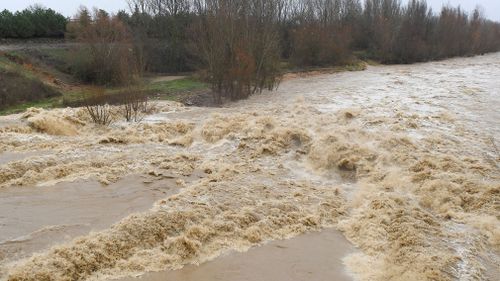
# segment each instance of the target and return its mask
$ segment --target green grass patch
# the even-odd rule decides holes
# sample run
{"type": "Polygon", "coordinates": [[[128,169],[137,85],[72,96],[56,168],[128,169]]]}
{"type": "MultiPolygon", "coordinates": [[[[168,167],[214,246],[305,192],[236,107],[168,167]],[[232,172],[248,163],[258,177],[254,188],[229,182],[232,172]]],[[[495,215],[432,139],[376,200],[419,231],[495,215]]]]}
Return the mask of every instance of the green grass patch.
{"type": "Polygon", "coordinates": [[[58,97],[54,97],[56,98],[50,98],[29,102],[23,103],[11,106],[5,109],[1,110],[0,111],[0,115],[6,115],[20,113],[31,107],[46,108],[44,109],[52,108],[56,108],[62,106],[62,102],[60,98],[58,97]]]}
{"type": "Polygon", "coordinates": [[[47,48],[43,49],[38,49],[39,52],[43,55],[47,57],[52,59],[56,59],[65,60],[68,56],[70,52],[70,50],[65,48],[47,48]]]}
{"type": "MultiPolygon", "coordinates": [[[[156,81],[149,79],[145,79],[141,85],[132,86],[132,89],[139,91],[143,91],[150,95],[164,99],[172,99],[176,96],[181,95],[187,93],[208,89],[208,84],[202,82],[194,78],[190,77],[178,79],[167,81],[156,81]]],[[[108,95],[119,94],[131,89],[124,87],[112,87],[110,88],[106,88],[104,92],[108,95]]],[[[86,94],[83,92],[66,93],[64,97],[72,98],[76,98],[80,97],[86,94]]]]}
{"type": "Polygon", "coordinates": [[[209,88],[207,84],[192,78],[184,78],[175,80],[167,81],[154,82],[150,84],[145,86],[145,90],[150,91],[156,94],[170,94],[188,92],[205,89],[209,88]]]}
{"type": "Polygon", "coordinates": [[[35,74],[29,60],[24,56],[14,52],[0,53],[0,114],[16,113],[33,106],[46,107],[52,107],[60,102],[62,94],[59,90],[41,81],[35,74]]]}
{"type": "Polygon", "coordinates": [[[20,51],[15,54],[24,59],[32,61],[40,67],[46,68],[47,67],[51,68],[52,72],[55,70],[66,74],[70,74],[70,67],[69,63],[70,53],[70,49],[66,48],[42,48],[38,49],[29,49],[20,51]]]}
{"type": "Polygon", "coordinates": [[[11,70],[15,67],[14,63],[12,63],[9,59],[2,55],[0,55],[0,70],[11,70]]]}
{"type": "Polygon", "coordinates": [[[22,63],[29,62],[25,56],[13,51],[0,54],[0,70],[8,72],[14,72],[26,78],[31,79],[36,79],[36,75],[28,68],[24,67],[22,63]]]}
{"type": "Polygon", "coordinates": [[[179,101],[185,96],[199,91],[208,90],[208,84],[191,77],[190,77],[166,81],[156,81],[153,79],[145,79],[142,84],[136,85],[129,87],[115,87],[88,89],[83,88],[68,92],[63,93],[62,104],[64,106],[81,106],[91,91],[102,91],[102,94],[107,96],[110,102],[115,103],[120,100],[119,95],[124,94],[130,91],[137,91],[142,93],[155,99],[166,100],[179,101]]]}

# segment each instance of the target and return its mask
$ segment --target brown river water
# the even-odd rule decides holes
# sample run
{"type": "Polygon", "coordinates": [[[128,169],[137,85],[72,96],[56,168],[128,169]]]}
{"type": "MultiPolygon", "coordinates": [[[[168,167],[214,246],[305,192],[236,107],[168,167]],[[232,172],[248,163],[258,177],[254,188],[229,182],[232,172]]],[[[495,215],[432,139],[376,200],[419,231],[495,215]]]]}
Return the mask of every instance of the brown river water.
{"type": "Polygon", "coordinates": [[[500,275],[500,143],[500,53],[420,64],[369,67],[366,71],[319,75],[284,81],[276,92],[266,92],[220,108],[197,108],[164,101],[155,105],[154,113],[134,125],[119,120],[108,128],[95,127],[82,109],[29,110],[22,114],[0,117],[0,280],[204,280],[493,280],[500,275]]]}

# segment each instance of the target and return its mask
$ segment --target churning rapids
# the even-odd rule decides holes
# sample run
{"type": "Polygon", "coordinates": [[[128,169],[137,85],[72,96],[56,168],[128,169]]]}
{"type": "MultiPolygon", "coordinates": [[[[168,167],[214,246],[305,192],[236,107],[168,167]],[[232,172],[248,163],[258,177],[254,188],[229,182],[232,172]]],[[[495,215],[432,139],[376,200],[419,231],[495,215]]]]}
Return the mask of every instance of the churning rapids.
{"type": "MultiPolygon", "coordinates": [[[[500,150],[500,52],[479,57],[454,59],[424,64],[370,67],[365,71],[302,77],[284,81],[276,92],[267,92],[221,108],[192,108],[173,103],[158,103],[153,114],[137,124],[118,122],[108,128],[94,127],[82,109],[29,110],[22,114],[0,117],[0,280],[19,281],[107,280],[139,275],[149,271],[184,270],[236,251],[259,257],[254,247],[297,237],[306,243],[313,233],[320,231],[321,236],[311,236],[315,242],[340,232],[353,247],[344,256],[342,270],[355,280],[493,280],[500,275],[500,150]]],[[[335,251],[335,244],[330,241],[325,246],[335,251]]],[[[304,255],[314,256],[317,251],[303,251],[304,255]]]]}

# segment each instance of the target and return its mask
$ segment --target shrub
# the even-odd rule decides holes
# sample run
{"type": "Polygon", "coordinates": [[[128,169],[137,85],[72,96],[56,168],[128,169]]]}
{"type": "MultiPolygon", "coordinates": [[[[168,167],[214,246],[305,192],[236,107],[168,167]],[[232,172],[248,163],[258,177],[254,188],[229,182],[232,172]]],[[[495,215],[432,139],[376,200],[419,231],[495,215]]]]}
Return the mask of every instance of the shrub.
{"type": "Polygon", "coordinates": [[[89,93],[83,102],[88,113],[90,117],[95,124],[106,126],[110,125],[114,120],[114,115],[112,111],[111,105],[107,101],[107,97],[103,89],[96,88],[89,93]]]}
{"type": "Polygon", "coordinates": [[[126,89],[128,90],[120,94],[122,106],[121,104],[121,112],[123,116],[127,122],[139,122],[143,119],[145,114],[149,109],[148,98],[145,92],[137,89],[126,89]]]}

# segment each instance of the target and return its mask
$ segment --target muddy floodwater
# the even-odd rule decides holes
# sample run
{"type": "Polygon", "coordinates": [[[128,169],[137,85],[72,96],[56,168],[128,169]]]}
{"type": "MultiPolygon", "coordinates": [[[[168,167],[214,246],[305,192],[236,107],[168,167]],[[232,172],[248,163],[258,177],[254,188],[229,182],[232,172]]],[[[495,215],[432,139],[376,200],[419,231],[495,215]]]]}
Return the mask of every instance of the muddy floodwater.
{"type": "Polygon", "coordinates": [[[285,80],[277,91],[258,94],[247,100],[215,108],[186,107],[172,102],[158,102],[142,122],[129,124],[120,119],[107,128],[94,126],[83,109],[30,109],[21,114],[0,117],[0,280],[120,280],[124,281],[193,280],[496,280],[500,273],[500,53],[412,65],[372,66],[365,71],[318,75],[285,80]]]}
{"type": "Polygon", "coordinates": [[[349,281],[353,278],[345,271],[342,260],[344,256],[352,252],[353,248],[338,231],[330,229],[324,231],[305,234],[292,239],[271,242],[263,246],[254,248],[244,253],[229,253],[209,262],[199,265],[189,265],[180,270],[176,270],[145,274],[137,278],[124,278],[119,281],[162,281],[167,280],[171,281],[226,280],[236,280],[247,281],[260,280],[264,281],[285,280],[349,281]]]}

